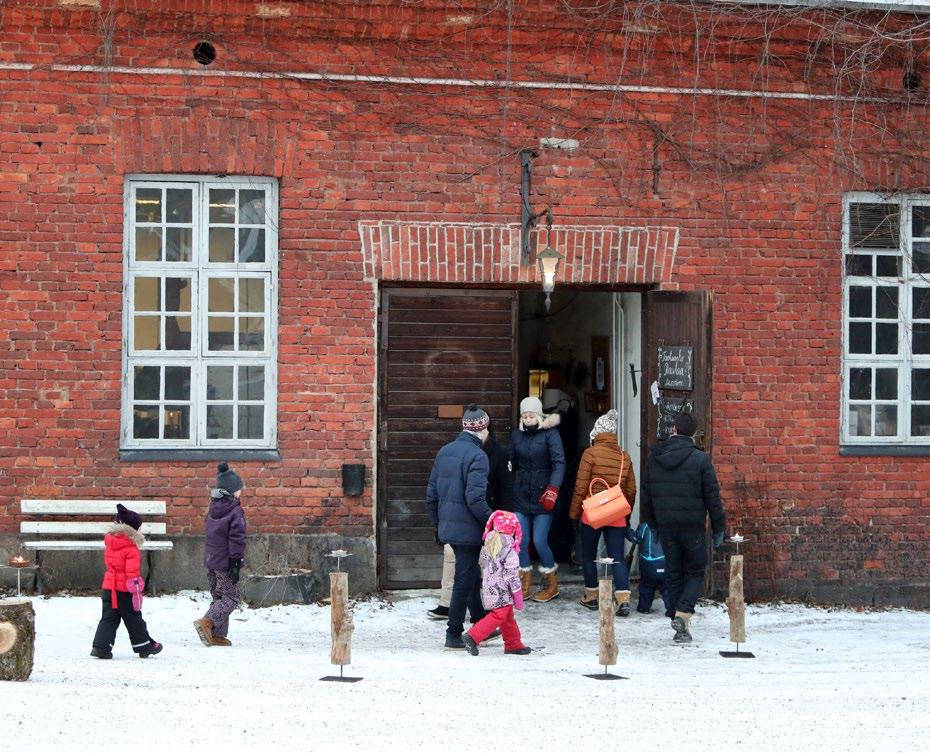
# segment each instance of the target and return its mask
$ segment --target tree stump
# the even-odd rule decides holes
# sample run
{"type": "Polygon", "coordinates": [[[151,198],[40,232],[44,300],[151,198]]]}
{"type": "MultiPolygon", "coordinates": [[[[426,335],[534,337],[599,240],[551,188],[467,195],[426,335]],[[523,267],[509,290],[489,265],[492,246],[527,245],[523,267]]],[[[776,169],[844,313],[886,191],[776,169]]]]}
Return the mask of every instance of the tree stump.
{"type": "Polygon", "coordinates": [[[335,572],[330,574],[331,586],[331,634],[332,640],[331,665],[346,665],[351,663],[351,638],[354,627],[351,613],[348,608],[348,573],[342,572],[335,572]]]}
{"type": "Polygon", "coordinates": [[[0,601],[0,644],[11,644],[5,652],[0,653],[0,680],[24,681],[28,679],[33,669],[35,632],[35,613],[30,599],[6,599],[0,601]]]}
{"type": "Polygon", "coordinates": [[[599,653],[599,664],[606,667],[617,664],[618,648],[614,633],[615,622],[614,618],[615,614],[613,576],[599,579],[599,624],[600,630],[599,653]]]}
{"type": "Polygon", "coordinates": [[[726,600],[730,624],[730,641],[738,643],[746,643],[745,620],[745,608],[743,582],[743,555],[733,555],[730,560],[729,595],[726,600]]]}

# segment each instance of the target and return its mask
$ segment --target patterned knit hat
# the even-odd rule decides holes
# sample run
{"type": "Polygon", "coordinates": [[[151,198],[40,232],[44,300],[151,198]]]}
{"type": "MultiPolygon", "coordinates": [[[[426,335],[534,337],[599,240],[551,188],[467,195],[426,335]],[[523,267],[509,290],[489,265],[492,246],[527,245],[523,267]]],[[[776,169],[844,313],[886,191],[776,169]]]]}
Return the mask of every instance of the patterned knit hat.
{"type": "Polygon", "coordinates": [[[463,430],[477,433],[489,427],[490,419],[487,413],[480,407],[473,403],[468,405],[462,418],[462,422],[463,430]]]}
{"type": "Polygon", "coordinates": [[[590,438],[592,442],[597,435],[603,433],[610,433],[617,434],[618,416],[616,409],[612,409],[602,415],[596,420],[593,428],[590,434],[590,438]]]}
{"type": "Polygon", "coordinates": [[[482,538],[483,542],[491,532],[496,530],[501,533],[513,536],[514,540],[514,548],[516,552],[520,553],[520,546],[522,539],[522,531],[519,520],[514,513],[502,510],[497,510],[492,513],[486,524],[482,538]]]}

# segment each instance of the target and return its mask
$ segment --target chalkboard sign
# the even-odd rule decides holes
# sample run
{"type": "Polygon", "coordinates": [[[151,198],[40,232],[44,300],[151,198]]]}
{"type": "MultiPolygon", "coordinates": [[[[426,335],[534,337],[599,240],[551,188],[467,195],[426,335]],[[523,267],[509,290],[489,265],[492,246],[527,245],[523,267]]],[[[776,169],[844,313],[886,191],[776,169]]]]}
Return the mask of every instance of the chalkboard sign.
{"type": "Polygon", "coordinates": [[[661,397],[657,403],[658,415],[658,420],[657,435],[660,440],[665,440],[670,436],[673,425],[676,418],[681,411],[693,413],[693,401],[684,399],[661,397]]]}
{"type": "Polygon", "coordinates": [[[693,348],[689,346],[658,346],[658,383],[660,388],[687,391],[691,391],[693,387],[693,348]]]}

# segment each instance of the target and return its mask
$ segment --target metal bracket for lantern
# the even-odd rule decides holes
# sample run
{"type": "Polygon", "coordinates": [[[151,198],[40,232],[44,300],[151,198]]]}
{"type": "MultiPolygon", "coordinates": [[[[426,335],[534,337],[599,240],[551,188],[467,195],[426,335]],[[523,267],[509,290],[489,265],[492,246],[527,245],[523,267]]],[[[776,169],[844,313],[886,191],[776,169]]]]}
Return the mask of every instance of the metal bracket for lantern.
{"type": "Polygon", "coordinates": [[[320,678],[321,681],[350,682],[354,683],[364,679],[360,677],[344,677],[344,666],[351,663],[351,636],[354,629],[351,613],[348,606],[348,573],[341,571],[341,560],[354,555],[343,549],[337,549],[324,556],[336,559],[335,571],[330,573],[331,619],[331,634],[332,638],[331,663],[340,665],[340,676],[331,675],[320,678]]]}
{"type": "Polygon", "coordinates": [[[726,601],[730,625],[730,640],[736,644],[736,651],[719,651],[720,655],[725,658],[755,658],[753,653],[739,650],[740,643],[746,643],[745,622],[745,605],[743,589],[743,568],[744,562],[739,547],[748,538],[738,533],[728,539],[736,546],[736,554],[730,557],[729,594],[726,601]]]}
{"type": "Polygon", "coordinates": [[[620,680],[629,678],[609,673],[608,666],[617,665],[618,648],[615,637],[615,612],[613,600],[613,579],[610,567],[614,562],[613,558],[603,557],[594,560],[603,567],[603,572],[599,580],[599,592],[598,596],[599,610],[599,663],[604,666],[604,673],[584,675],[595,680],[620,680]]]}

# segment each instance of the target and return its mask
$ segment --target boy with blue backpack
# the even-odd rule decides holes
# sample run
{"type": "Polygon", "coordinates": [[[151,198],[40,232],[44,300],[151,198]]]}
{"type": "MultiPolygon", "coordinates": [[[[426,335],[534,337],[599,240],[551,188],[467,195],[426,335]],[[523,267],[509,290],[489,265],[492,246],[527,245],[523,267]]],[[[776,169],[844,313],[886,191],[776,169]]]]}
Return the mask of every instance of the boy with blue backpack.
{"type": "Polygon", "coordinates": [[[639,595],[637,609],[638,613],[650,613],[656,590],[660,591],[666,610],[669,608],[668,589],[665,564],[665,557],[660,540],[657,534],[647,523],[642,522],[635,532],[628,528],[627,538],[630,542],[639,546],[639,567],[640,579],[638,591],[639,595]]]}

